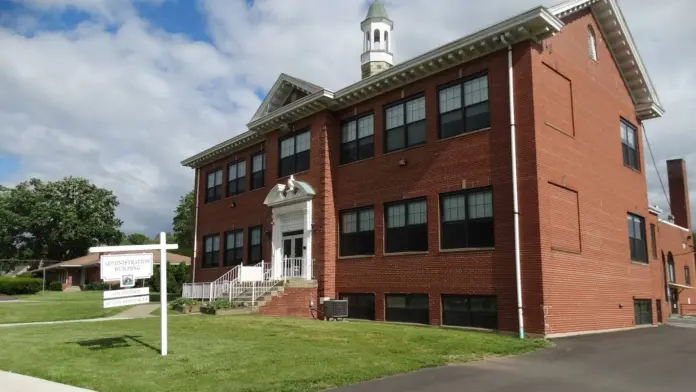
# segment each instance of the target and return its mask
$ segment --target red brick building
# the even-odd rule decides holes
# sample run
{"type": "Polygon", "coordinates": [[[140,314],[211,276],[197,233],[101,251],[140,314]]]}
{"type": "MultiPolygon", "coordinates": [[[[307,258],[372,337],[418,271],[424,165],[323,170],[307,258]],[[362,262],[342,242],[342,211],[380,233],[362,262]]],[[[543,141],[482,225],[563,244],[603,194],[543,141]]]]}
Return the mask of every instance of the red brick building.
{"type": "Polygon", "coordinates": [[[181,162],[196,170],[196,248],[193,274],[199,296],[232,296],[246,266],[263,265],[263,280],[274,283],[289,276],[316,282],[316,287],[292,287],[260,309],[263,314],[317,315],[308,308],[323,298],[349,298],[351,317],[407,322],[487,328],[555,336],[571,333],[629,328],[666,319],[673,301],[680,313],[696,298],[685,271],[694,269],[686,170],[682,161],[669,161],[669,179],[674,223],[658,219],[656,210],[648,207],[641,122],[661,116],[664,112],[615,0],[572,0],[551,8],[538,7],[400,64],[392,64],[391,42],[393,25],[380,1],[374,1],[363,24],[362,80],[335,92],[282,73],[248,125],[248,131],[181,162]],[[670,283],[666,265],[670,252],[674,261],[674,280],[670,283]]]}

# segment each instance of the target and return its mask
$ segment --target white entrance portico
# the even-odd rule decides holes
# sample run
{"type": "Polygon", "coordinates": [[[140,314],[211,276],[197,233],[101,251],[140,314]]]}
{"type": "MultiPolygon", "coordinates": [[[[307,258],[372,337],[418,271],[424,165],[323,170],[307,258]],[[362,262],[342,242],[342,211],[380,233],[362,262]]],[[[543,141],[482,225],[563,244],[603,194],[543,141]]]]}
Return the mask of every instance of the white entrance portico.
{"type": "Polygon", "coordinates": [[[306,182],[296,180],[291,175],[286,184],[278,184],[272,188],[263,203],[272,209],[272,273],[274,279],[278,279],[295,277],[312,280],[312,200],[315,195],[314,189],[306,182]]]}

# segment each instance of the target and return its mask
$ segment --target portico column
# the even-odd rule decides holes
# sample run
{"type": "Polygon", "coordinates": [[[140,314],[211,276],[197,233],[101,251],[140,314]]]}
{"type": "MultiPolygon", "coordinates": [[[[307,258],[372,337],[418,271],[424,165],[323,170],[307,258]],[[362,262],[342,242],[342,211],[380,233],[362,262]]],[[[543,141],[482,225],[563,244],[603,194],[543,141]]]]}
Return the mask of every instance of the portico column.
{"type": "Polygon", "coordinates": [[[304,213],[304,241],[305,247],[303,264],[303,278],[308,280],[312,280],[312,239],[313,235],[312,228],[312,200],[307,200],[304,213]]]}
{"type": "Polygon", "coordinates": [[[281,224],[279,215],[273,212],[272,245],[272,260],[271,260],[273,271],[273,279],[280,279],[282,276],[282,256],[282,241],[281,224]]]}

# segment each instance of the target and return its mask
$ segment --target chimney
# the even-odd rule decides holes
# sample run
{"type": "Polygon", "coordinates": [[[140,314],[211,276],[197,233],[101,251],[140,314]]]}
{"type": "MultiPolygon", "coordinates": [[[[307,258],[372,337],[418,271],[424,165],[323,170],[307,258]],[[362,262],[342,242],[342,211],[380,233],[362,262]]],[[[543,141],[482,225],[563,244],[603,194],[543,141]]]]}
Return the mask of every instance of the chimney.
{"type": "Polygon", "coordinates": [[[671,210],[674,219],[674,223],[691,230],[691,221],[690,206],[688,186],[688,178],[686,170],[686,162],[682,159],[673,159],[667,161],[667,167],[669,190],[671,210]]]}

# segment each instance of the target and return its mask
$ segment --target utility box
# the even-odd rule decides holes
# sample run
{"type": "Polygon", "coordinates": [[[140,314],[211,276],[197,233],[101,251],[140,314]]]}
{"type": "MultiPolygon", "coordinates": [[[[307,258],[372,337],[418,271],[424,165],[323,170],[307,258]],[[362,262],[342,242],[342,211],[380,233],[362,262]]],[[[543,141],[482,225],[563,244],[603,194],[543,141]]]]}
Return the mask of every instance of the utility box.
{"type": "Polygon", "coordinates": [[[327,321],[332,319],[336,320],[346,318],[348,317],[348,300],[325,300],[323,306],[324,304],[324,315],[327,321]]]}

